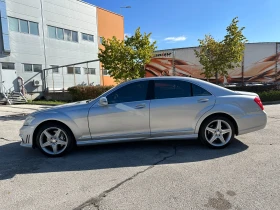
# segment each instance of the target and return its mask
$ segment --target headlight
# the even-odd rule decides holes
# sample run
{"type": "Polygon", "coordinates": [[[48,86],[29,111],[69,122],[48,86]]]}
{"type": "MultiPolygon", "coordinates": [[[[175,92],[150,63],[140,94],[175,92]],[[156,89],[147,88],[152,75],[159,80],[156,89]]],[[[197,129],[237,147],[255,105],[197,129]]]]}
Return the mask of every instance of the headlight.
{"type": "Polygon", "coordinates": [[[33,116],[29,116],[25,119],[24,124],[24,126],[29,126],[31,123],[35,118],[33,116]]]}

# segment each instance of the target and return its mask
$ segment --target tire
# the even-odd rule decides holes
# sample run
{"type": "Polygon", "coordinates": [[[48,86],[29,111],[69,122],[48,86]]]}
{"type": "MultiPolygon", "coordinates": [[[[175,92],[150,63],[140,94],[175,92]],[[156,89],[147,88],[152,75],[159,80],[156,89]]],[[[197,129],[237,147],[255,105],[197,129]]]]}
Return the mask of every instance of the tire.
{"type": "Polygon", "coordinates": [[[221,116],[214,116],[205,120],[202,124],[199,133],[199,138],[202,143],[207,146],[215,149],[224,148],[228,146],[231,142],[234,137],[235,131],[235,129],[232,121],[229,119],[225,117],[221,116]]]}
{"type": "Polygon", "coordinates": [[[70,129],[66,126],[60,123],[47,123],[42,126],[41,126],[36,134],[36,142],[37,146],[44,155],[51,157],[59,157],[64,155],[73,149],[73,148],[75,144],[75,140],[73,135],[70,129]]]}

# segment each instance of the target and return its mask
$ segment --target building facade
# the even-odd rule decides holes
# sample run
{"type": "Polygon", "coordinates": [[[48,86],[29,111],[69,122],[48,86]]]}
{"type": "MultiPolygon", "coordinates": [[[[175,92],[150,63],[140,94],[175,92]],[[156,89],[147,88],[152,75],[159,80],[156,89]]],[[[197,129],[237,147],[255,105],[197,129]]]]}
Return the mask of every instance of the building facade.
{"type": "Polygon", "coordinates": [[[0,0],[1,24],[1,32],[0,47],[1,51],[0,60],[1,65],[0,72],[0,90],[21,91],[23,82],[25,91],[29,93],[36,92],[41,92],[46,89],[50,91],[65,90],[69,87],[76,85],[100,85],[105,84],[108,79],[103,73],[99,61],[91,61],[98,59],[98,55],[100,44],[100,37],[110,38],[114,35],[123,40],[124,34],[124,24],[123,17],[119,15],[106,10],[84,2],[75,0],[0,0]],[[41,70],[52,68],[46,71],[41,70]]]}
{"type": "MultiPolygon", "coordinates": [[[[210,81],[214,82],[223,83],[276,83],[280,82],[280,42],[265,42],[263,43],[249,43],[245,44],[245,49],[243,59],[239,66],[234,69],[229,69],[227,77],[220,76],[211,78],[210,81]]],[[[157,51],[154,53],[154,57],[151,59],[150,63],[145,66],[146,73],[146,77],[163,76],[184,76],[202,79],[206,79],[203,74],[203,68],[195,54],[195,50],[199,50],[199,47],[191,47],[187,48],[181,48],[157,51]]]]}

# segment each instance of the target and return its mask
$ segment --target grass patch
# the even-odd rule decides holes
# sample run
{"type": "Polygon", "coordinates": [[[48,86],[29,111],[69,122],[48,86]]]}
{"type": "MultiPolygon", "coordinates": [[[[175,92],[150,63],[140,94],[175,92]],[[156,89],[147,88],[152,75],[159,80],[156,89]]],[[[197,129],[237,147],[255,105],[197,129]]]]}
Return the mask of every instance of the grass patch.
{"type": "Polygon", "coordinates": [[[39,100],[33,100],[35,101],[28,100],[28,104],[39,105],[54,105],[52,106],[58,105],[62,105],[67,103],[68,102],[60,101],[55,101],[39,100]]]}

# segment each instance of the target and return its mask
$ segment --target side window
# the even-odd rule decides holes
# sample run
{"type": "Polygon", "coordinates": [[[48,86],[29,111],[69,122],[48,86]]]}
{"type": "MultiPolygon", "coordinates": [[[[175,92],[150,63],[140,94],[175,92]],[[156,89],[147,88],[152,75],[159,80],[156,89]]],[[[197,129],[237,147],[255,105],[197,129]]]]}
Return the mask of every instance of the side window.
{"type": "Polygon", "coordinates": [[[209,96],[212,94],[210,93],[204,89],[196,85],[192,84],[193,97],[194,96],[209,96]]]}
{"type": "Polygon", "coordinates": [[[146,100],[147,96],[148,85],[148,81],[145,81],[141,82],[136,82],[125,86],[120,88],[107,96],[108,103],[111,104],[120,103],[137,101],[141,101],[146,100]]]}
{"type": "Polygon", "coordinates": [[[173,80],[156,80],[154,90],[155,90],[154,94],[156,99],[176,98],[186,97],[190,97],[191,95],[191,84],[187,82],[183,81],[173,80]]]}

